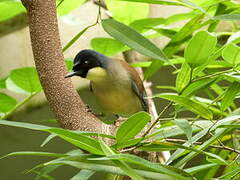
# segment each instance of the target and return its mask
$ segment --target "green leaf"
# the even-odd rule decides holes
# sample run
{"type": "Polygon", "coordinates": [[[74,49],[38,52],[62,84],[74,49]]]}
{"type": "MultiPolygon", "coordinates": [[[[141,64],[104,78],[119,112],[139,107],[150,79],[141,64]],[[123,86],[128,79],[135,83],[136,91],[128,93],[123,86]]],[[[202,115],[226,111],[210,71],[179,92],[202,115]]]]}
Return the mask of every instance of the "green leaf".
{"type": "Polygon", "coordinates": [[[112,13],[112,17],[116,20],[117,20],[125,24],[128,24],[136,20],[145,18],[148,16],[149,12],[149,5],[145,4],[138,3],[134,2],[127,2],[116,0],[106,0],[105,2],[107,6],[107,9],[112,13]],[[124,14],[123,12],[124,10],[124,14]]]}
{"type": "MultiPolygon", "coordinates": [[[[197,149],[198,146],[194,147],[190,147],[180,144],[176,143],[164,142],[154,141],[154,142],[146,144],[141,147],[137,148],[140,150],[147,151],[151,151],[160,152],[164,150],[163,148],[164,146],[169,147],[168,150],[173,150],[178,148],[187,150],[205,155],[208,157],[210,157],[215,160],[225,164],[227,164],[227,163],[224,159],[217,155],[212,153],[207,152],[200,150],[197,149]]],[[[167,151],[167,148],[166,149],[167,151]]]]}
{"type": "Polygon", "coordinates": [[[217,128],[236,128],[234,129],[240,128],[240,124],[232,124],[230,125],[221,125],[217,128]]]}
{"type": "Polygon", "coordinates": [[[192,138],[192,128],[188,121],[189,120],[183,119],[175,119],[174,121],[177,126],[180,127],[180,130],[181,128],[190,142],[192,138]]]}
{"type": "Polygon", "coordinates": [[[184,106],[184,107],[193,112],[200,115],[201,116],[207,119],[212,119],[213,116],[211,111],[206,107],[201,104],[194,101],[186,97],[182,97],[175,94],[165,93],[167,94],[160,94],[154,95],[154,97],[158,97],[166,99],[177,103],[184,106]]]}
{"type": "Polygon", "coordinates": [[[84,169],[82,170],[73,177],[69,180],[88,180],[95,172],[90,170],[86,170],[84,169]]]}
{"type": "Polygon", "coordinates": [[[178,74],[176,80],[176,88],[177,92],[180,92],[178,93],[182,92],[189,83],[190,82],[191,74],[192,71],[190,66],[185,62],[182,65],[182,66],[179,73],[178,74]]]}
{"type": "Polygon", "coordinates": [[[50,134],[44,141],[40,146],[41,147],[45,146],[49,141],[56,137],[56,135],[52,134],[50,134]]]}
{"type": "Polygon", "coordinates": [[[75,9],[76,9],[86,1],[84,0],[64,0],[61,4],[57,9],[58,14],[61,16],[69,13],[75,9]]]}
{"type": "MultiPolygon", "coordinates": [[[[121,160],[115,160],[111,159],[114,163],[115,164],[119,167],[130,177],[137,180],[144,180],[144,178],[143,178],[136,173],[128,164],[121,160]]],[[[105,155],[109,156],[110,155],[115,155],[115,152],[108,146],[103,142],[105,141],[100,141],[100,143],[102,150],[105,154],[105,155]]]]}
{"type": "Polygon", "coordinates": [[[208,79],[204,79],[196,81],[192,83],[185,89],[184,90],[181,95],[184,96],[189,96],[193,94],[197,91],[203,89],[205,87],[210,87],[211,84],[215,82],[217,78],[210,78],[208,79]]]}
{"type": "Polygon", "coordinates": [[[106,160],[111,159],[120,160],[138,165],[142,166],[145,169],[150,169],[156,172],[162,173],[179,179],[184,179],[192,177],[192,176],[184,171],[175,168],[170,166],[163,165],[159,163],[153,163],[137,156],[129,154],[116,154],[101,158],[90,158],[88,159],[97,160],[106,160]]]}
{"type": "MultiPolygon", "coordinates": [[[[223,128],[221,129],[217,129],[219,130],[214,132],[216,133],[209,139],[205,141],[203,141],[205,142],[196,149],[201,151],[209,147],[209,145],[213,144],[215,142],[227,132],[228,130],[227,128],[223,128]]],[[[234,116],[230,116],[225,118],[226,119],[218,120],[214,125],[207,129],[206,130],[204,129],[206,132],[209,132],[209,130],[214,130],[220,126],[220,125],[227,124],[225,125],[232,124],[237,118],[238,120],[240,116],[236,116],[238,115],[234,116]]],[[[197,152],[192,152],[180,160],[175,164],[175,167],[180,167],[189,161],[197,155],[200,154],[197,152]]]]}
{"type": "Polygon", "coordinates": [[[225,161],[224,161],[217,159],[213,158],[215,159],[207,157],[206,156],[206,160],[211,163],[215,163],[221,165],[227,165],[229,164],[225,161]]]}
{"type": "Polygon", "coordinates": [[[221,102],[221,110],[224,111],[233,103],[235,97],[240,91],[240,83],[235,81],[235,82],[232,83],[232,84],[226,91],[221,102]]]}
{"type": "Polygon", "coordinates": [[[201,24],[201,22],[204,16],[204,14],[197,14],[182,27],[171,39],[169,43],[165,46],[164,51],[164,52],[170,56],[171,55],[178,51],[178,50],[185,41],[189,39],[194,31],[202,27],[205,24],[201,24]]]}
{"type": "Polygon", "coordinates": [[[77,134],[71,131],[66,130],[58,128],[53,128],[46,130],[47,131],[57,135],[58,136],[63,139],[78,147],[94,154],[103,155],[103,153],[101,150],[101,149],[100,145],[98,141],[94,139],[83,135],[77,134]]]}
{"type": "Polygon", "coordinates": [[[239,21],[240,19],[240,14],[222,14],[224,15],[219,15],[212,18],[216,20],[229,21],[236,21],[234,20],[239,21]]]}
{"type": "Polygon", "coordinates": [[[197,166],[192,167],[185,169],[183,169],[187,172],[191,174],[195,174],[201,171],[212,168],[218,165],[219,164],[213,163],[209,164],[205,164],[197,166]]]}
{"type": "Polygon", "coordinates": [[[199,31],[201,32],[197,32],[192,38],[188,44],[184,52],[184,56],[186,60],[186,61],[191,67],[195,67],[200,66],[204,64],[208,64],[209,62],[209,57],[214,51],[216,47],[217,39],[216,37],[205,31],[199,31]]]}
{"type": "Polygon", "coordinates": [[[22,151],[18,152],[13,152],[6,155],[2,157],[0,157],[0,159],[1,159],[11,156],[24,156],[22,155],[27,156],[40,156],[55,157],[65,157],[68,155],[64,154],[57,153],[45,152],[41,152],[25,151],[22,151]]]}
{"type": "Polygon", "coordinates": [[[114,39],[110,38],[93,38],[91,41],[91,47],[95,50],[107,56],[112,56],[120,52],[124,51],[128,49],[125,45],[118,41],[114,39]]]}
{"type": "Polygon", "coordinates": [[[5,89],[6,88],[6,84],[5,83],[6,78],[2,78],[4,79],[0,79],[0,89],[5,89]]]}
{"type": "Polygon", "coordinates": [[[130,139],[135,137],[147,124],[151,120],[151,116],[148,113],[144,112],[138,112],[127,119],[118,129],[116,134],[116,138],[118,143],[122,143],[130,139]]]}
{"type": "MultiPolygon", "coordinates": [[[[16,127],[27,128],[27,129],[38,130],[52,133],[53,134],[58,136],[63,139],[80,148],[90,152],[94,154],[103,155],[100,145],[98,141],[85,135],[83,135],[85,132],[82,133],[81,131],[72,131],[59,128],[54,128],[46,126],[33,124],[20,122],[8,121],[2,120],[1,119],[0,124],[5,125],[16,127]]],[[[90,134],[93,135],[97,135],[99,134],[93,133],[90,134]]]]}
{"type": "Polygon", "coordinates": [[[190,12],[186,13],[183,13],[175,14],[167,18],[165,24],[167,25],[180,21],[189,19],[194,17],[195,15],[196,17],[196,12],[190,12]]]}
{"type": "Polygon", "coordinates": [[[144,73],[144,79],[146,80],[150,78],[152,76],[162,67],[164,63],[162,61],[156,60],[152,60],[150,67],[148,68],[147,69],[144,73]]]}
{"type": "Polygon", "coordinates": [[[240,62],[240,47],[239,47],[236,45],[232,43],[231,43],[227,45],[222,52],[222,56],[224,59],[226,61],[234,66],[238,65],[240,62]]]}
{"type": "Polygon", "coordinates": [[[0,93],[0,112],[6,113],[7,112],[11,111],[11,109],[12,109],[16,106],[17,102],[15,99],[3,93],[0,93]]]}
{"type": "Polygon", "coordinates": [[[15,92],[22,93],[31,94],[36,92],[40,92],[42,89],[38,76],[36,69],[32,67],[24,67],[26,68],[21,68],[12,70],[6,82],[7,89],[8,89],[15,92]]]}
{"type": "Polygon", "coordinates": [[[144,19],[136,20],[129,25],[130,27],[134,29],[140,33],[142,33],[150,29],[151,28],[152,28],[159,25],[164,24],[166,20],[163,18],[146,18],[144,19]]]}
{"type": "Polygon", "coordinates": [[[153,58],[158,59],[162,61],[167,61],[167,58],[161,50],[149,40],[131,28],[123,24],[112,19],[104,19],[106,20],[102,20],[102,25],[105,31],[111,35],[111,36],[125,44],[131,48],[135,49],[137,51],[142,54],[153,58]]]}
{"type": "MultiPolygon", "coordinates": [[[[47,163],[50,165],[55,164],[64,164],[68,165],[81,169],[87,169],[99,172],[104,172],[121,175],[129,175],[123,171],[118,165],[114,165],[110,164],[111,165],[106,165],[99,163],[98,163],[95,161],[91,163],[87,162],[68,161],[61,161],[57,162],[51,162],[47,163]]],[[[134,169],[135,171],[143,177],[156,180],[165,180],[170,178],[170,177],[164,174],[161,174],[150,171],[151,170],[134,169]]]]}
{"type": "Polygon", "coordinates": [[[0,2],[0,22],[11,18],[21,13],[25,12],[25,9],[20,1],[19,2],[13,1],[9,1],[5,2],[0,2]]]}

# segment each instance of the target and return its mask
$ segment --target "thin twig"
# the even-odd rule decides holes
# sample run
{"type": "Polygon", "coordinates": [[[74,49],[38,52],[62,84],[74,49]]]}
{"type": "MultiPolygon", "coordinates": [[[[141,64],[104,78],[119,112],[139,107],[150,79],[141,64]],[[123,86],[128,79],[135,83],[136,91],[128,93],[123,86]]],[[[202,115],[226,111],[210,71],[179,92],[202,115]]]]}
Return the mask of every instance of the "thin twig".
{"type": "Polygon", "coordinates": [[[207,75],[203,76],[200,77],[192,80],[191,82],[195,82],[203,79],[212,78],[216,76],[230,72],[234,71],[232,69],[228,69],[228,70],[223,71],[212,74],[207,75]]]}
{"type": "MultiPolygon", "coordinates": [[[[240,151],[226,146],[224,145],[225,146],[213,145],[209,145],[210,148],[214,148],[227,150],[233,152],[238,153],[236,154],[240,154],[240,151]]],[[[168,139],[164,139],[168,142],[172,142],[185,143],[187,142],[187,140],[179,139],[172,139],[166,138],[168,139]]],[[[198,145],[200,145],[204,143],[205,142],[193,142],[193,144],[198,145]]]]}
{"type": "Polygon", "coordinates": [[[170,108],[173,103],[174,102],[171,102],[166,106],[165,107],[159,114],[158,117],[152,124],[148,129],[141,137],[144,138],[152,129],[159,121],[161,118],[161,117],[165,111],[169,108],[170,108]]]}

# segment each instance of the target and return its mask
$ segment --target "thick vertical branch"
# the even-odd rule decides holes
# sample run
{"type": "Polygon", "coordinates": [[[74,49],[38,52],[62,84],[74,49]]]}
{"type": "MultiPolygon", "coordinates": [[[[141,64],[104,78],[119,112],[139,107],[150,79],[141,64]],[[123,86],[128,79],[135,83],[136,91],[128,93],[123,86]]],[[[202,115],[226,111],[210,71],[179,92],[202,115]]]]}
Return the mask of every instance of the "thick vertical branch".
{"type": "Polygon", "coordinates": [[[35,63],[40,79],[43,88],[47,99],[49,103],[52,110],[55,114],[61,127],[68,129],[74,129],[98,132],[103,132],[102,129],[105,131],[109,131],[109,128],[104,126],[101,121],[94,117],[91,113],[87,112],[86,108],[82,101],[73,87],[70,79],[65,79],[64,77],[67,73],[62,52],[58,28],[56,12],[56,7],[55,0],[22,0],[23,5],[26,7],[28,15],[30,32],[32,47],[35,63]]]}

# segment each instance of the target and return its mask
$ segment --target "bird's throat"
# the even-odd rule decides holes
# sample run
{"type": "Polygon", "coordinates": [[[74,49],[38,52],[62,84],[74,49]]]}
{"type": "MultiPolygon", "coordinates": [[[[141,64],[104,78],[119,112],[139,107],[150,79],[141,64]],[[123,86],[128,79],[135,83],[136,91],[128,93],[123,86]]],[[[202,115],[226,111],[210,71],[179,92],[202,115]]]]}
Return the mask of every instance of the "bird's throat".
{"type": "Polygon", "coordinates": [[[87,74],[86,78],[89,80],[90,80],[95,83],[100,83],[107,80],[108,79],[106,70],[102,69],[104,68],[99,67],[95,67],[95,68],[90,69],[87,74]]]}

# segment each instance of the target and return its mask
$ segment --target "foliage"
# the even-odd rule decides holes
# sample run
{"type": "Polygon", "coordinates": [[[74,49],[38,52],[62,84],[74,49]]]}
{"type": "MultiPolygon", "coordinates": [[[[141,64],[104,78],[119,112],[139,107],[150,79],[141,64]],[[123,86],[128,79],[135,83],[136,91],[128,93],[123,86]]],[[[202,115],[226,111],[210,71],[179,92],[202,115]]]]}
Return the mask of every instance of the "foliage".
{"type": "MultiPolygon", "coordinates": [[[[161,116],[167,108],[163,108],[158,118],[153,120],[157,123],[161,122],[161,126],[156,127],[151,133],[141,135],[141,131],[145,128],[152,117],[147,112],[140,112],[128,118],[117,130],[116,136],[89,132],[72,131],[40,125],[19,122],[7,121],[6,119],[33,96],[42,90],[35,68],[29,67],[12,70],[7,77],[0,79],[0,89],[26,95],[25,99],[19,102],[5,93],[0,93],[0,124],[10,126],[30,129],[50,133],[49,137],[44,141],[43,146],[57,136],[76,146],[76,150],[67,153],[37,152],[14,152],[5,156],[29,155],[34,156],[48,156],[55,159],[39,164],[28,172],[38,172],[36,179],[50,177],[48,174],[64,164],[79,169],[79,173],[71,179],[87,179],[97,172],[106,172],[107,174],[126,175],[134,179],[210,179],[215,177],[219,179],[240,179],[239,157],[240,153],[239,141],[240,113],[239,105],[240,89],[240,37],[239,32],[240,4],[232,1],[212,0],[177,0],[127,0],[115,1],[106,1],[107,6],[113,15],[113,19],[105,19],[101,21],[103,28],[112,38],[106,37],[97,37],[91,40],[92,48],[106,55],[111,56],[129,49],[133,49],[149,58],[148,62],[137,62],[133,66],[145,68],[145,79],[149,79],[163,68],[168,67],[172,70],[172,74],[176,79],[175,87],[168,84],[155,87],[165,89],[165,93],[155,94],[151,98],[155,98],[170,101],[169,107],[173,105],[174,109],[165,118],[161,116]],[[149,4],[185,6],[191,10],[187,13],[178,14],[165,18],[148,18],[149,4]],[[165,164],[151,162],[129,153],[134,150],[152,152],[171,151],[171,156],[165,164]],[[161,49],[151,41],[153,37],[169,37],[169,42],[161,49]],[[223,22],[233,26],[230,32],[217,32],[217,26],[223,22]],[[187,19],[185,24],[176,28],[171,28],[171,24],[187,19]],[[204,158],[199,162],[192,163],[194,157],[200,155],[204,158]],[[105,144],[104,139],[109,139],[114,142],[111,146],[105,144]],[[125,8],[131,5],[131,9],[125,8]]],[[[11,0],[0,1],[0,21],[6,20],[24,11],[20,2],[11,0]],[[6,9],[12,7],[11,13],[6,9]]],[[[60,15],[68,13],[84,1],[74,1],[77,5],[69,4],[70,0],[66,0],[58,6],[60,15]]],[[[63,49],[65,51],[85,33],[90,27],[94,28],[94,23],[78,33],[63,49]]],[[[72,66],[69,58],[66,62],[68,69],[72,66]]]]}

